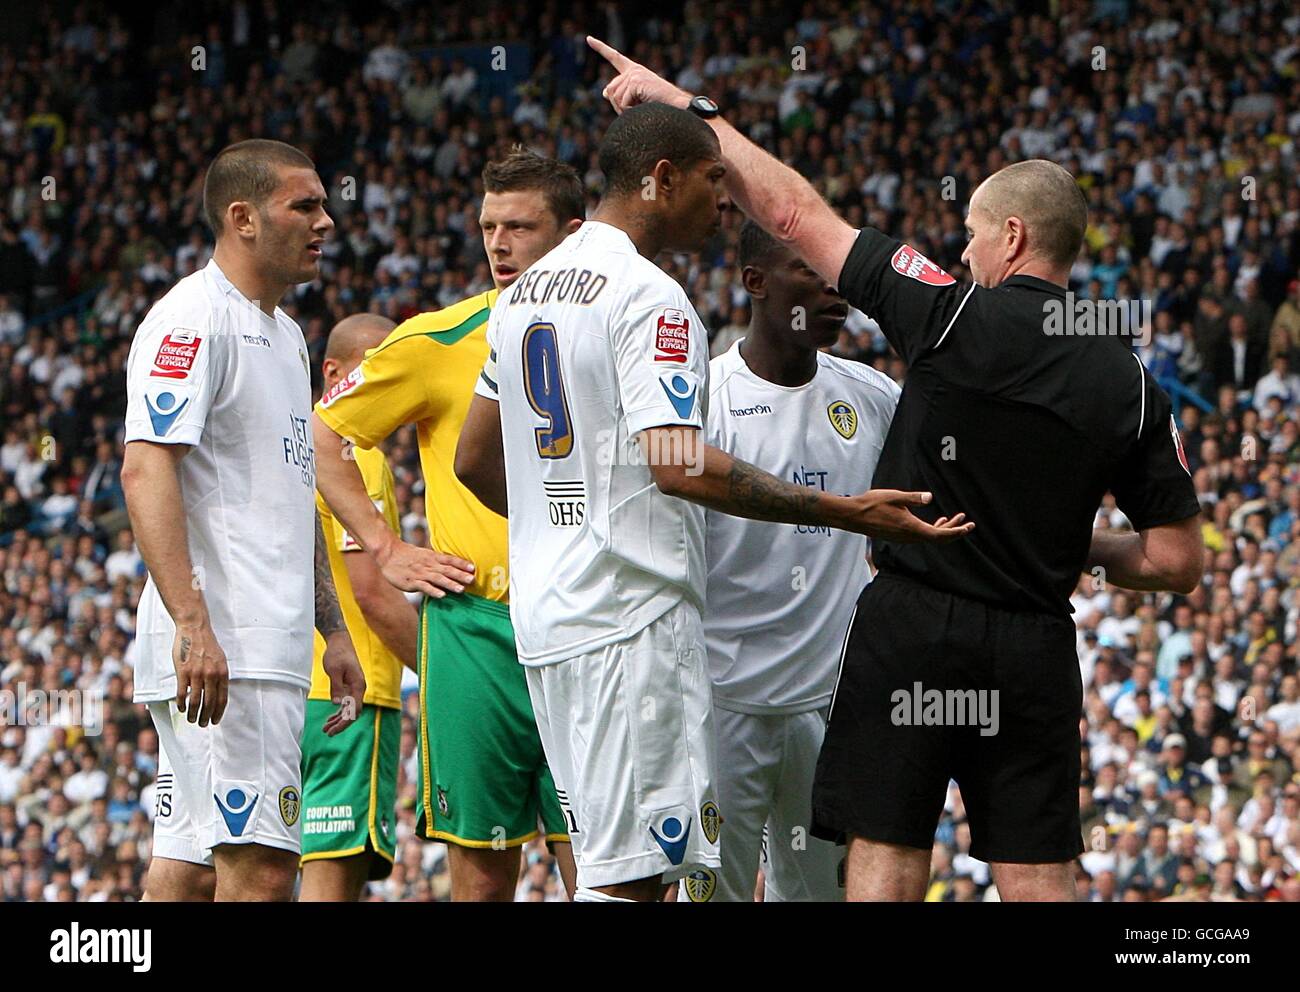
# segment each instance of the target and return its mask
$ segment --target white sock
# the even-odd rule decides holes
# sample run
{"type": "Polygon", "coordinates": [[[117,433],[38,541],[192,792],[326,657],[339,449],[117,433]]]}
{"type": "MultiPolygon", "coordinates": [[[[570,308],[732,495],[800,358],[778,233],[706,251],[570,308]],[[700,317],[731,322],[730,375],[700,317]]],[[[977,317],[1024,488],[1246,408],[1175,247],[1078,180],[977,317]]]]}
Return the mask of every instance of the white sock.
{"type": "Polygon", "coordinates": [[[578,886],[574,895],[573,902],[631,903],[635,900],[621,898],[590,888],[578,886]]]}

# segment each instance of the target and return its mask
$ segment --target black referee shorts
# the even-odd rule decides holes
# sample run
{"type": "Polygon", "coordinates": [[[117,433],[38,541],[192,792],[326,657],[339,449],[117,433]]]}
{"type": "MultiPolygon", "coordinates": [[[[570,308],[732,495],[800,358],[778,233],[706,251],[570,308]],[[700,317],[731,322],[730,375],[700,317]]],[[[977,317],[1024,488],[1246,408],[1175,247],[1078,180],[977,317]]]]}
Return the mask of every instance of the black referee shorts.
{"type": "Polygon", "coordinates": [[[841,841],[848,836],[930,850],[950,779],[958,782],[971,830],[971,855],[985,862],[1050,863],[1070,861],[1083,851],[1078,801],[1082,691],[1073,624],[1068,618],[1008,611],[933,589],[901,576],[882,573],[863,591],[850,635],[815,776],[812,833],[823,839],[841,841]]]}

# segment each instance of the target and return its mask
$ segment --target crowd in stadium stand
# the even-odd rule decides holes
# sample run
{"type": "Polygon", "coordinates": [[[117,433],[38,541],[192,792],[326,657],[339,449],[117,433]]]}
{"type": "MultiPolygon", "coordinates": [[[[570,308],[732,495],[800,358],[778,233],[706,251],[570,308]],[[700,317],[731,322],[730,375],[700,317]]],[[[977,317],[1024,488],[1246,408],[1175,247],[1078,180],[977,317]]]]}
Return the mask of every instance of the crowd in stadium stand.
{"type": "MultiPolygon", "coordinates": [[[[145,568],[132,540],[120,483],[126,358],[133,331],[153,300],[211,256],[199,198],[206,163],[225,143],[260,135],[300,145],[317,163],[337,226],[318,280],[293,289],[282,305],[302,326],[316,364],[334,321],[373,309],[399,320],[491,287],[476,223],[482,164],[517,143],[573,163],[597,198],[596,144],[613,115],[600,93],[610,75],[585,48],[582,35],[595,32],[688,90],[713,95],[732,122],[810,179],[853,225],[871,224],[904,240],[962,278],[963,206],[980,179],[1015,159],[1046,156],[1075,172],[1090,204],[1090,227],[1070,285],[1079,298],[1149,301],[1152,316],[1138,353],[1175,398],[1186,456],[1203,507],[1205,582],[1189,597],[1125,593],[1085,573],[1074,598],[1083,691],[1080,898],[1094,901],[1176,899],[1300,901],[1300,691],[1296,659],[1300,601],[1300,13],[1293,5],[1064,0],[1038,16],[965,0],[898,5],[833,1],[662,4],[656,14],[617,4],[312,4],[164,4],[129,15],[82,3],[61,21],[47,9],[0,44],[0,694],[0,896],[2,900],[136,900],[149,855],[158,740],[144,708],[132,704],[132,628],[145,568]],[[100,719],[49,711],[33,725],[13,708],[37,691],[102,700],[100,719]]],[[[707,252],[660,261],[688,290],[719,352],[744,333],[748,309],[736,265],[734,216],[707,252]]],[[[369,886],[370,899],[447,899],[446,849],[413,838],[415,699],[407,695],[397,863],[391,879],[369,886]]],[[[930,900],[996,899],[987,865],[975,860],[955,786],[935,840],[930,900]]],[[[413,433],[403,428],[388,442],[407,540],[427,541],[413,433]]],[[[903,378],[906,371],[868,315],[854,312],[834,351],[903,378]]],[[[563,898],[544,846],[528,846],[520,900],[563,898]]],[[[1098,526],[1127,526],[1110,501],[1098,510],[1098,526]]]]}

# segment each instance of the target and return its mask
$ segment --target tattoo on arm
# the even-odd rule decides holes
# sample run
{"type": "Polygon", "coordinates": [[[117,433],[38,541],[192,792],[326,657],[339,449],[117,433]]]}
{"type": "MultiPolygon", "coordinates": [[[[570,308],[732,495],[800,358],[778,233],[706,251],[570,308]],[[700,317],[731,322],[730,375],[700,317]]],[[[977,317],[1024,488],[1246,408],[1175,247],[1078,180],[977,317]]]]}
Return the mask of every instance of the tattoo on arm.
{"type": "Polygon", "coordinates": [[[814,523],[817,505],[822,497],[819,492],[808,487],[787,483],[739,459],[734,459],[728,475],[728,502],[735,511],[752,519],[792,523],[814,523]]]}
{"type": "Polygon", "coordinates": [[[180,648],[180,662],[182,665],[187,663],[189,659],[189,655],[192,645],[192,639],[187,636],[182,636],[180,648]]]}
{"type": "Polygon", "coordinates": [[[338,601],[330,567],[327,546],[319,517],[317,517],[315,536],[314,587],[315,591],[315,627],[324,638],[345,627],[338,601]]]}

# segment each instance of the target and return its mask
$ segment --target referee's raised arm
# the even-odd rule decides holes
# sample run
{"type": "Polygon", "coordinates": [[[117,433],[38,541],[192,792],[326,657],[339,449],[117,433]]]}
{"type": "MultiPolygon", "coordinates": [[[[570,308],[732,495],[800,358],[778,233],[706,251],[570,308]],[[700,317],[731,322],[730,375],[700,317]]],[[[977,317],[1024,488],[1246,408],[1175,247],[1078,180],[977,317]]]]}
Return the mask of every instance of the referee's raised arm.
{"type": "Polygon", "coordinates": [[[759,147],[723,119],[717,106],[706,97],[692,96],[594,37],[586,40],[619,74],[602,91],[618,113],[643,102],[657,102],[692,110],[711,126],[718,138],[727,172],[724,179],[729,196],[749,217],[803,259],[855,307],[872,316],[898,354],[910,364],[942,339],[974,287],[959,283],[915,249],[872,228],[855,229],[839,216],[803,176],[759,147]]]}
{"type": "Polygon", "coordinates": [[[858,233],[831,208],[804,177],[763,150],[725,121],[710,100],[694,97],[598,39],[588,35],[587,44],[608,61],[618,74],[602,93],[618,113],[644,102],[658,102],[697,112],[713,128],[721,144],[727,192],[744,213],[794,251],[831,284],[836,286],[858,233]]]}

